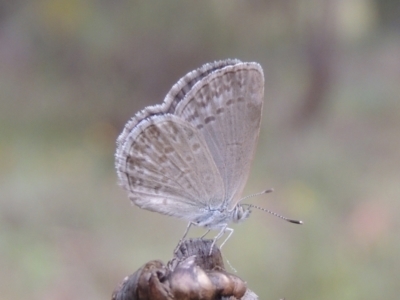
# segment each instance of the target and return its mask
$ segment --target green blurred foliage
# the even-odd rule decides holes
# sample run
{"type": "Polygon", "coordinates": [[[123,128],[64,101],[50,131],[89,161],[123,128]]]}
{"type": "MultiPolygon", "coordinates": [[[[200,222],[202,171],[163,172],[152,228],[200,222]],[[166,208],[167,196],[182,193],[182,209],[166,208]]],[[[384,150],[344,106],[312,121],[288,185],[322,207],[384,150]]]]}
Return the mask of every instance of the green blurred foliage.
{"type": "MultiPolygon", "coordinates": [[[[209,61],[232,58],[262,63],[266,77],[263,126],[252,173],[246,189],[247,195],[274,186],[276,193],[249,201],[293,218],[304,219],[305,226],[291,225],[256,210],[245,224],[235,227],[235,233],[224,247],[224,254],[261,299],[396,299],[399,293],[400,253],[399,229],[400,197],[400,10],[398,1],[337,0],[313,1],[240,1],[224,0],[202,1],[136,1],[21,0],[0,2],[0,295],[4,299],[109,299],[113,289],[121,279],[149,260],[158,258],[167,261],[186,226],[185,222],[130,207],[126,194],[117,186],[113,163],[116,136],[130,117],[144,106],[161,102],[171,86],[183,75],[209,61]]],[[[192,236],[202,234],[203,230],[195,229],[192,236]]]]}

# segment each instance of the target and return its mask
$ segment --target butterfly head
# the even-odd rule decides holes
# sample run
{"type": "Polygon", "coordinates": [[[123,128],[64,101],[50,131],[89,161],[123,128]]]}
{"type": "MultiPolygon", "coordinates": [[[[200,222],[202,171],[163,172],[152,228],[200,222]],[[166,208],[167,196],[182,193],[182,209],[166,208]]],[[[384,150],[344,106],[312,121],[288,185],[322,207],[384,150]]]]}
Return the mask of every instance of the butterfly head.
{"type": "Polygon", "coordinates": [[[238,205],[235,206],[232,212],[232,220],[234,223],[238,223],[243,221],[249,217],[251,212],[251,207],[238,204],[238,205]]]}

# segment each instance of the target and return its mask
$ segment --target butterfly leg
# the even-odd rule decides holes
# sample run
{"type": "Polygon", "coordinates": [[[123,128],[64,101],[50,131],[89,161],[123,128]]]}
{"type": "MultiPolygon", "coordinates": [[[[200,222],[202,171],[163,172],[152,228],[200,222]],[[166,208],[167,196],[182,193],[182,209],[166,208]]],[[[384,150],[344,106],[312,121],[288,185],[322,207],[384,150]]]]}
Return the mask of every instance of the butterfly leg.
{"type": "Polygon", "coordinates": [[[189,222],[189,224],[188,224],[183,236],[180,240],[174,251],[174,253],[175,255],[178,251],[182,243],[185,239],[188,233],[191,226],[193,225],[197,225],[197,224],[193,222],[189,222]]]}
{"type": "Polygon", "coordinates": [[[221,238],[226,231],[230,231],[229,235],[228,236],[225,240],[221,245],[220,248],[222,247],[229,238],[233,232],[233,229],[226,226],[229,224],[224,224],[219,233],[215,236],[211,245],[209,255],[213,254],[212,253],[213,248],[217,240],[221,238]]]}
{"type": "Polygon", "coordinates": [[[226,227],[224,231],[224,232],[229,231],[229,233],[227,237],[224,241],[220,246],[221,249],[223,246],[231,236],[233,234],[234,230],[234,229],[226,227]]]}

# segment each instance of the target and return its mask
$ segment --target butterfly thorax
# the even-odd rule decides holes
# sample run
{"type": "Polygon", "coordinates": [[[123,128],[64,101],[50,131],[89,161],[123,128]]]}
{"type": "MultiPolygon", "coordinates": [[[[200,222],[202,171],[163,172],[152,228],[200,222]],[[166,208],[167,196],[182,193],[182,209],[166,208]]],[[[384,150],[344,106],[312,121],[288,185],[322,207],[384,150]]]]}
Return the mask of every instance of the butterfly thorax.
{"type": "Polygon", "coordinates": [[[230,210],[219,208],[215,209],[209,208],[205,209],[201,217],[194,221],[197,225],[211,229],[218,229],[223,227],[232,222],[237,223],[241,222],[248,218],[251,212],[252,211],[248,208],[240,205],[236,205],[233,209],[229,211],[230,210]]]}

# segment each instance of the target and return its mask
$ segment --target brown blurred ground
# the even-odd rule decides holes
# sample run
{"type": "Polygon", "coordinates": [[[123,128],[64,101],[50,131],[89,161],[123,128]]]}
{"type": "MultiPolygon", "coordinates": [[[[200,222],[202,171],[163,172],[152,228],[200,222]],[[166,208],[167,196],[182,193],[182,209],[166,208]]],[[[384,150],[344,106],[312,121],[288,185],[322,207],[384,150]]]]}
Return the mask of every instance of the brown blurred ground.
{"type": "MultiPolygon", "coordinates": [[[[149,104],[160,103],[172,84],[189,71],[209,61],[232,58],[262,63],[266,77],[265,108],[260,141],[246,195],[273,186],[275,193],[249,201],[306,223],[301,227],[288,224],[261,212],[255,212],[247,222],[235,227],[235,233],[223,249],[223,253],[261,299],[398,299],[400,207],[400,12],[398,1],[238,1],[226,0],[204,1],[134,1],[22,0],[0,2],[0,293],[2,299],[109,299],[114,286],[125,276],[149,260],[159,258],[167,261],[186,226],[185,222],[130,207],[126,194],[117,186],[113,163],[116,137],[127,120],[138,110],[149,104]]],[[[192,235],[197,236],[204,232],[193,230],[192,235]]]]}

